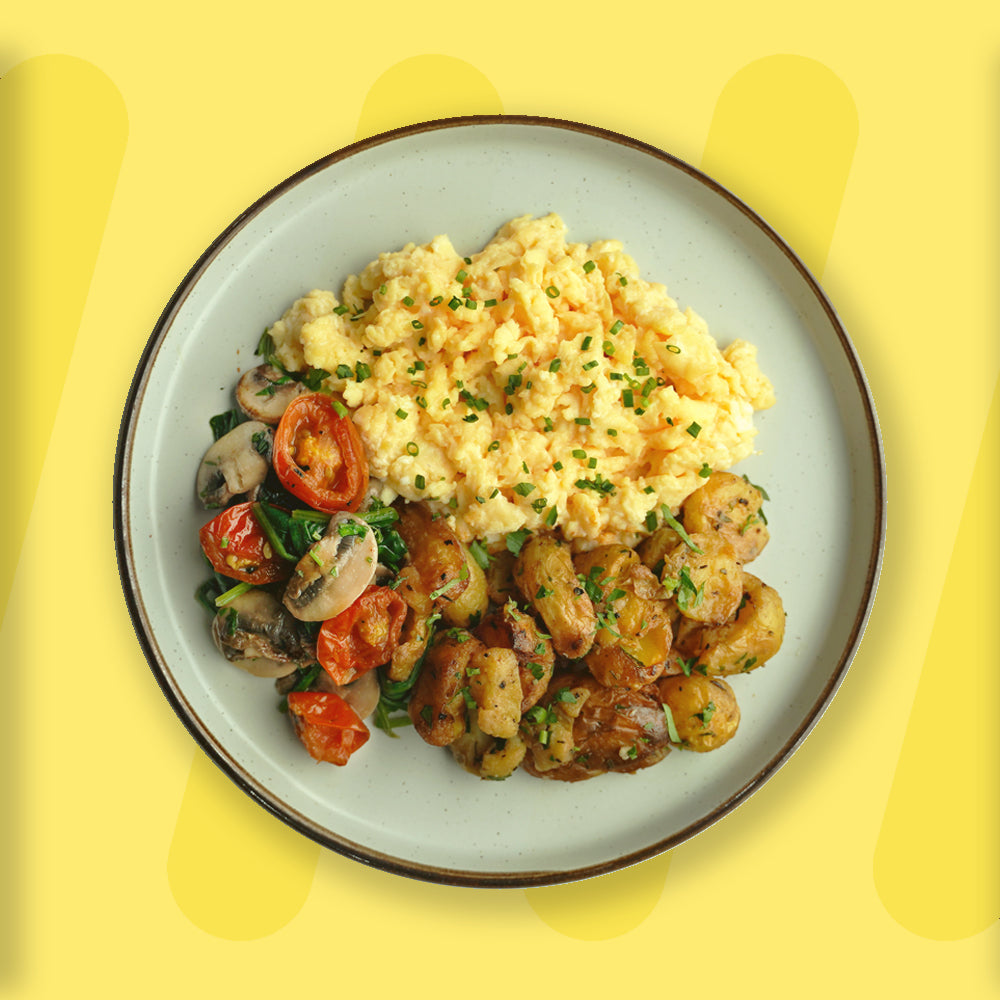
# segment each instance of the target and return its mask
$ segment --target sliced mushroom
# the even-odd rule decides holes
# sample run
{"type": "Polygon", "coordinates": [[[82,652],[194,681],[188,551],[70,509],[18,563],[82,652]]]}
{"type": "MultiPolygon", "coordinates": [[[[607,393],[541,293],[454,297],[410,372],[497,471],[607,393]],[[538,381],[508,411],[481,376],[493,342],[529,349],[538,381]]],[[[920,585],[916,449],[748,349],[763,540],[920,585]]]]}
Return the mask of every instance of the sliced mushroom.
{"type": "Polygon", "coordinates": [[[206,452],[197,474],[196,491],[201,504],[208,509],[225,507],[236,496],[247,493],[263,484],[268,472],[273,440],[273,429],[260,421],[245,421],[217,440],[206,452]]]}
{"type": "Polygon", "coordinates": [[[297,618],[303,621],[320,621],[335,617],[350,606],[373,581],[377,566],[378,545],[374,533],[365,521],[347,512],[338,512],[332,516],[326,533],[298,563],[287,585],[284,596],[285,607],[297,618]]]}
{"type": "Polygon", "coordinates": [[[320,672],[316,684],[316,689],[337,694],[348,702],[361,719],[365,719],[373,713],[377,707],[381,692],[376,670],[368,670],[351,683],[341,686],[335,685],[325,670],[320,672]]]}
{"type": "Polygon", "coordinates": [[[291,674],[301,665],[312,661],[315,657],[314,651],[300,633],[295,620],[272,594],[262,589],[256,588],[238,596],[218,611],[213,622],[212,631],[213,640],[226,659],[255,676],[276,678],[291,674]]]}
{"type": "Polygon", "coordinates": [[[304,391],[303,384],[281,370],[271,365],[265,364],[248,371],[240,378],[236,390],[236,401],[242,411],[252,419],[271,425],[277,425],[286,408],[293,399],[304,391]]]}

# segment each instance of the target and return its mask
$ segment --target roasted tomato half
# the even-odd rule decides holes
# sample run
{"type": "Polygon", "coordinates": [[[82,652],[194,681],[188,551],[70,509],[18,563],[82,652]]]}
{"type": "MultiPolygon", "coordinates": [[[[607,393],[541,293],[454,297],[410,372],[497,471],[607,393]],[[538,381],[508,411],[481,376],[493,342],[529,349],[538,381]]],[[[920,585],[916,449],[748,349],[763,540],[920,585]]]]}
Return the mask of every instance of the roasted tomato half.
{"type": "Polygon", "coordinates": [[[370,731],[351,706],[338,694],[312,691],[294,692],[288,694],[288,709],[297,736],[314,759],[343,767],[354,753],[369,740],[370,731]]]}
{"type": "Polygon", "coordinates": [[[321,393],[311,393],[297,397],[288,405],[278,425],[273,445],[273,467],[283,486],[294,495],[317,510],[332,512],[343,510],[356,511],[365,497],[369,476],[368,463],[360,436],[350,417],[339,414],[333,399],[321,393]]]}
{"type": "Polygon", "coordinates": [[[408,607],[396,591],[387,587],[369,586],[353,604],[339,615],[324,622],[320,629],[317,640],[317,659],[337,686],[348,684],[362,674],[389,661],[399,642],[408,607]]]}
{"type": "Polygon", "coordinates": [[[215,570],[225,576],[257,585],[261,585],[289,578],[294,565],[274,553],[260,524],[253,513],[253,502],[246,502],[227,508],[200,529],[199,538],[203,551],[215,570]]]}

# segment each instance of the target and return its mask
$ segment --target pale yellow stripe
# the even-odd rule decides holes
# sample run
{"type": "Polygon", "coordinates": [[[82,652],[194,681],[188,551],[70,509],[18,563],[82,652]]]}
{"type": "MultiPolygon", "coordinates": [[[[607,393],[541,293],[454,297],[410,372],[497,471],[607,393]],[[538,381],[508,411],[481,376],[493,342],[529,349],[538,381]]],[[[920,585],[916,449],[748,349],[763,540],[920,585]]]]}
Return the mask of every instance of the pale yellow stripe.
{"type": "Polygon", "coordinates": [[[826,263],[857,142],[858,118],[853,98],[841,79],[822,63],[797,55],[774,55],[753,62],[734,75],[722,91],[713,116],[701,168],[756,210],[793,248],[813,273],[820,276],[826,263]]]}
{"type": "Polygon", "coordinates": [[[8,437],[10,467],[18,470],[1,491],[5,542],[0,548],[0,611],[5,607],[90,286],[127,139],[129,123],[121,95],[108,77],[87,61],[63,55],[45,55],[20,63],[0,80],[0,126],[3,130],[3,154],[0,158],[0,215],[5,221],[0,234],[0,302],[5,306],[1,335],[8,372],[9,412],[16,415],[17,433],[8,437]]]}
{"type": "MultiPolygon", "coordinates": [[[[666,854],[617,872],[582,881],[525,890],[528,902],[539,917],[550,927],[568,937],[585,941],[607,940],[628,933],[648,918],[661,898],[670,864],[670,855],[666,854]]],[[[623,780],[618,776],[609,776],[607,780],[623,780]]]]}
{"type": "MultiPolygon", "coordinates": [[[[320,848],[264,812],[233,786],[201,753],[195,757],[183,797],[168,858],[169,883],[176,902],[188,918],[200,928],[223,939],[243,940],[265,936],[279,929],[299,912],[311,889],[320,848]]],[[[448,116],[503,111],[496,90],[478,70],[463,61],[445,56],[430,55],[411,58],[392,66],[375,81],[363,105],[357,131],[359,138],[415,121],[448,116]]],[[[288,724],[275,713],[275,725],[288,724]]]]}
{"type": "Polygon", "coordinates": [[[1000,669],[995,648],[1000,591],[997,568],[1000,551],[1000,520],[997,515],[997,493],[1000,482],[1000,386],[998,382],[944,585],[875,852],[873,877],[882,901],[894,918],[911,932],[934,940],[958,940],[992,927],[1000,916],[1000,737],[997,724],[1000,707],[1000,669]]]}
{"type": "Polygon", "coordinates": [[[167,860],[168,883],[179,907],[193,923],[210,934],[233,941],[261,938],[280,929],[299,912],[310,891],[320,848],[267,813],[227,779],[200,751],[194,758],[179,812],[167,860]]]}
{"type": "Polygon", "coordinates": [[[476,114],[502,114],[502,102],[494,86],[484,74],[472,65],[458,58],[436,54],[415,56],[394,64],[374,81],[364,101],[356,133],[358,140],[402,126],[434,119],[476,114]]]}
{"type": "MultiPolygon", "coordinates": [[[[120,94],[111,81],[92,64],[69,56],[45,55],[20,63],[0,79],[0,290],[2,352],[6,372],[7,412],[13,431],[5,436],[9,473],[0,492],[4,539],[0,547],[0,618],[7,605],[94,270],[127,139],[129,123],[120,94]]],[[[24,787],[22,764],[26,750],[21,678],[35,639],[22,615],[9,622],[13,642],[5,647],[6,693],[0,704],[0,786],[4,791],[4,821],[0,823],[0,973],[11,971],[23,956],[24,913],[29,911],[23,875],[26,802],[34,792],[24,787]]]]}
{"type": "MultiPolygon", "coordinates": [[[[853,99],[843,83],[823,64],[796,56],[773,56],[754,62],[733,76],[720,94],[707,139],[702,169],[751,205],[790,242],[811,269],[819,273],[827,257],[857,139],[857,114],[853,99]]],[[[615,937],[639,925],[648,917],[664,887],[670,855],[584,883],[525,890],[533,909],[555,930],[583,941],[615,937]]],[[[681,847],[677,863],[684,859],[681,847]]]]}

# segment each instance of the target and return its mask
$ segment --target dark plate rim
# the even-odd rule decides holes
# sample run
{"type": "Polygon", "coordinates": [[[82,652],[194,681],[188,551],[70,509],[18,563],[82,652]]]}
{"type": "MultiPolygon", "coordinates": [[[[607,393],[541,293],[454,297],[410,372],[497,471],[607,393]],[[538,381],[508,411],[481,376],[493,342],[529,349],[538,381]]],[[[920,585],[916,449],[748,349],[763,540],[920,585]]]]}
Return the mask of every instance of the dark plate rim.
{"type": "Polygon", "coordinates": [[[473,115],[432,120],[398,128],[353,143],[320,158],[275,185],[233,220],[200,256],[177,287],[157,321],[141,355],[128,392],[117,439],[113,478],[113,521],[116,557],[127,607],[139,644],[158,684],[175,713],[204,752],[243,792],[293,829],[338,854],[383,871],[437,884],[483,888],[512,888],[550,885],[580,880],[620,870],[671,850],[722,819],[765,784],[790,757],[821,718],[843,681],[861,641],[873,605],[884,551],[886,510],[885,460],[873,398],[855,349],[831,302],[802,260],[767,222],[733,193],[695,167],[657,147],[615,131],[554,117],[519,115],[473,115]],[[636,150],[689,175],[736,208],[765,234],[795,268],[825,312],[848,360],[864,409],[871,455],[875,516],[865,577],[864,596],[835,667],[823,691],[790,739],[743,787],[696,822],[640,850],[597,864],[571,870],[479,871],[443,868],[405,861],[333,835],[264,790],[216,741],[170,678],[169,668],[150,628],[136,580],[129,531],[129,474],[134,430],[148,378],[161,345],[179,311],[207,267],[243,227],[269,205],[299,183],[356,154],[402,138],[438,130],[491,125],[539,126],[576,132],[636,150]]]}

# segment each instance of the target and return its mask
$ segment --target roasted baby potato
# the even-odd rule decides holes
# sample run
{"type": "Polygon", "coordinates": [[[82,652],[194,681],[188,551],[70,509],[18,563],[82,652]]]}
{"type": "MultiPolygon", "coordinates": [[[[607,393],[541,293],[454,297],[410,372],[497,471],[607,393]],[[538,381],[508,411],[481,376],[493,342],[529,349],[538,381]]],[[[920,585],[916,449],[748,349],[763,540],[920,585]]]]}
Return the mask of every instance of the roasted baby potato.
{"type": "Polygon", "coordinates": [[[621,545],[605,545],[575,556],[574,564],[591,596],[598,596],[598,617],[600,625],[593,646],[584,659],[594,676],[605,685],[639,688],[660,676],[670,651],[672,639],[671,608],[667,592],[653,574],[641,561],[636,551],[621,545]]]}
{"type": "Polygon", "coordinates": [[[518,597],[519,591],[514,576],[516,556],[506,548],[491,554],[488,567],[485,572],[489,599],[495,604],[503,606],[509,599],[518,597]]]}
{"type": "Polygon", "coordinates": [[[487,735],[508,739],[517,735],[521,716],[521,703],[522,697],[517,657],[513,650],[495,647],[483,650],[472,656],[466,669],[469,689],[477,707],[476,718],[480,729],[487,735]]]}
{"type": "Polygon", "coordinates": [[[597,628],[597,619],[592,602],[577,578],[569,547],[552,535],[533,535],[523,546],[516,560],[514,571],[515,581],[524,598],[540,615],[551,636],[555,651],[571,660],[585,655],[591,647],[597,628]]]}
{"type": "Polygon", "coordinates": [[[748,563],[759,555],[769,541],[769,532],[761,510],[764,498],[760,490],[744,478],[729,472],[714,472],[704,485],[690,495],[681,506],[684,528],[690,533],[719,532],[732,544],[741,563],[748,563]]]}
{"type": "Polygon", "coordinates": [[[735,735],[740,721],[740,712],[732,687],[720,677],[709,677],[695,673],[690,676],[678,675],[662,678],[656,685],[663,703],[669,708],[682,748],[698,752],[707,752],[722,746],[735,735]]]}
{"type": "Polygon", "coordinates": [[[724,622],[732,617],[740,603],[743,593],[743,574],[734,548],[722,534],[713,532],[689,534],[690,543],[682,541],[665,554],[661,579],[667,589],[674,593],[678,609],[682,616],[696,621],[715,624],[724,622]]]}
{"type": "Polygon", "coordinates": [[[508,739],[500,739],[483,733],[474,719],[470,717],[468,729],[448,747],[457,762],[467,771],[484,779],[501,780],[511,775],[522,762],[526,752],[526,746],[522,738],[518,735],[508,739]]]}
{"type": "Polygon", "coordinates": [[[761,666],[780,649],[784,637],[785,615],[781,599],[776,591],[751,574],[743,572],[743,595],[740,606],[732,620],[718,625],[705,625],[684,619],[678,628],[674,646],[676,654],[694,661],[711,676],[726,675],[748,672],[761,666]]]}
{"type": "Polygon", "coordinates": [[[579,781],[612,771],[632,772],[659,762],[670,750],[669,734],[659,694],[654,684],[638,689],[604,687],[594,678],[584,673],[559,673],[554,678],[544,699],[526,715],[522,728],[529,748],[522,765],[524,770],[537,777],[566,781],[579,781]]]}
{"type": "Polygon", "coordinates": [[[407,503],[400,506],[397,528],[408,550],[408,567],[419,579],[419,585],[414,580],[414,586],[424,591],[432,603],[440,609],[457,601],[467,590],[471,577],[466,553],[458,539],[443,517],[435,517],[427,506],[421,503],[407,503]]]}
{"type": "Polygon", "coordinates": [[[489,598],[485,573],[466,546],[459,544],[464,562],[464,572],[467,576],[468,584],[462,593],[453,600],[442,605],[442,617],[448,624],[467,628],[475,626],[486,612],[489,604],[489,598]]]}
{"type": "Polygon", "coordinates": [[[543,633],[531,616],[519,608],[513,600],[509,600],[495,610],[475,629],[475,635],[488,647],[500,647],[512,649],[517,657],[522,696],[521,707],[522,714],[532,707],[545,693],[553,672],[555,656],[549,637],[543,633]]]}
{"type": "Polygon", "coordinates": [[[472,658],[485,649],[469,632],[455,628],[437,634],[428,649],[408,707],[410,717],[417,732],[428,744],[445,747],[460,737],[466,731],[467,711],[467,699],[471,701],[467,669],[472,658]]]}
{"type": "Polygon", "coordinates": [[[393,652],[386,676],[392,681],[399,682],[407,680],[426,649],[432,635],[435,617],[429,596],[423,589],[419,576],[412,567],[404,567],[399,575],[396,590],[408,606],[398,645],[393,652]]]}

